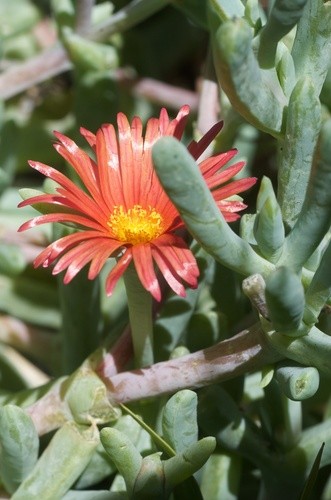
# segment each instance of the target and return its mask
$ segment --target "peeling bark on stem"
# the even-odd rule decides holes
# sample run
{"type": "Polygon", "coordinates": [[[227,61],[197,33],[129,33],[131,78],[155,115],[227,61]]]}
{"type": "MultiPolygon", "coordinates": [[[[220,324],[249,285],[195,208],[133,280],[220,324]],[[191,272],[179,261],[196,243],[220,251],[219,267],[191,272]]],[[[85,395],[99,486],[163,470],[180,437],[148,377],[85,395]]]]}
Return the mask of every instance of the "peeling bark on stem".
{"type": "MultiPolygon", "coordinates": [[[[256,324],[249,329],[243,331],[231,338],[203,350],[172,360],[158,363],[146,368],[114,374],[114,367],[118,365],[110,356],[106,357],[95,371],[108,388],[108,395],[113,404],[126,403],[137,400],[169,394],[185,388],[198,388],[223,381],[247,372],[259,369],[266,365],[279,361],[283,357],[271,348],[262,331],[260,325],[256,324]],[[107,364],[111,362],[111,369],[107,364]]],[[[66,403],[61,396],[61,382],[53,386],[48,393],[26,410],[31,417],[39,434],[44,434],[61,426],[67,420],[71,418],[66,403]]]]}
{"type": "MultiPolygon", "coordinates": [[[[186,388],[197,388],[222,381],[250,371],[258,369],[265,365],[280,360],[281,356],[266,343],[263,333],[258,324],[248,330],[244,330],[236,336],[205,349],[173,360],[158,363],[146,368],[120,373],[107,380],[103,379],[109,391],[109,397],[116,403],[123,403],[171,393],[186,388]]],[[[97,374],[102,377],[102,372],[97,374]]]]}

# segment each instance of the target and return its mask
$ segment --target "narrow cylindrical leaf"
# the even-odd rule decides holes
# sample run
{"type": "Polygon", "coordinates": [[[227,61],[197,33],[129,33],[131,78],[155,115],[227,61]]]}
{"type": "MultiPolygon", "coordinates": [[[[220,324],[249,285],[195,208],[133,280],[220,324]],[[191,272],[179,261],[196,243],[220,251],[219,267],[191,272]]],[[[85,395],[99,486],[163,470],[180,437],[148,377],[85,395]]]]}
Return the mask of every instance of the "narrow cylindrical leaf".
{"type": "Polygon", "coordinates": [[[256,203],[256,208],[258,212],[261,211],[261,210],[268,198],[273,197],[271,198],[275,198],[275,195],[273,187],[271,180],[267,177],[263,175],[261,182],[258,193],[256,203]]]}
{"type": "Polygon", "coordinates": [[[273,267],[270,263],[257,255],[250,246],[233,232],[220,212],[202,176],[196,163],[185,147],[173,137],[162,137],[155,145],[153,149],[153,161],[160,180],[167,193],[180,212],[183,220],[192,234],[207,252],[226,266],[241,274],[248,275],[258,272],[267,274],[273,267]]]}
{"type": "Polygon", "coordinates": [[[307,270],[314,272],[317,271],[318,268],[321,262],[322,257],[328,246],[330,241],[328,233],[327,233],[319,245],[313,253],[305,263],[304,266],[307,270]]]}
{"type": "MultiPolygon", "coordinates": [[[[305,200],[297,220],[292,230],[287,236],[282,254],[281,261],[284,265],[291,266],[299,270],[313,253],[324,237],[330,227],[331,213],[331,191],[329,187],[331,183],[331,122],[329,119],[322,127],[319,145],[319,158],[307,192],[305,200]]],[[[301,136],[307,128],[307,123],[304,123],[301,131],[297,137],[301,136]]],[[[298,142],[298,147],[302,145],[298,142]]]]}
{"type": "Polygon", "coordinates": [[[0,408],[0,476],[2,482],[9,493],[13,493],[31,471],[37,462],[39,446],[39,440],[37,432],[30,417],[19,407],[12,405],[8,405],[0,408]]]}
{"type": "Polygon", "coordinates": [[[102,443],[106,451],[118,469],[119,473],[123,475],[129,495],[131,495],[133,491],[135,482],[142,465],[142,457],[128,437],[121,432],[115,429],[107,427],[101,430],[100,437],[102,443]]]}
{"type": "Polygon", "coordinates": [[[214,437],[206,437],[191,445],[186,451],[175,456],[169,459],[164,462],[164,469],[166,485],[168,488],[172,488],[177,484],[183,481],[192,475],[201,468],[213,452],[216,445],[216,441],[214,437]]]}
{"type": "Polygon", "coordinates": [[[250,244],[253,245],[257,245],[257,243],[254,236],[254,230],[253,232],[256,215],[257,214],[244,214],[241,219],[240,222],[240,235],[242,239],[246,241],[250,244]]]}
{"type": "MultiPolygon", "coordinates": [[[[260,197],[265,198],[263,205],[259,206],[254,225],[254,235],[257,243],[262,254],[272,262],[277,262],[280,255],[285,238],[285,234],[281,211],[275,195],[272,188],[271,183],[267,178],[264,178],[261,184],[261,189],[264,183],[270,183],[269,195],[260,197]]],[[[261,205],[261,201],[258,196],[258,203],[261,205]]]]}
{"type": "Polygon", "coordinates": [[[176,452],[181,452],[188,448],[192,444],[198,440],[197,409],[197,396],[195,392],[188,390],[183,390],[178,392],[169,399],[164,409],[162,421],[163,438],[174,448],[176,452]]]}
{"type": "Polygon", "coordinates": [[[302,16],[297,26],[296,33],[291,53],[295,64],[297,79],[307,75],[314,81],[316,88],[316,94],[319,95],[327,74],[330,64],[331,38],[331,4],[322,0],[312,1],[307,2],[302,16]]]}
{"type": "Polygon", "coordinates": [[[118,58],[116,49],[112,46],[94,42],[78,35],[74,33],[69,29],[63,29],[63,40],[72,61],[79,70],[84,71],[100,71],[112,69],[116,67],[118,63],[118,58]]]}
{"type": "Polygon", "coordinates": [[[278,43],[297,23],[302,15],[307,0],[275,0],[266,24],[261,31],[260,38],[260,44],[258,54],[258,58],[261,68],[270,68],[274,66],[276,52],[278,43]]]}
{"type": "Polygon", "coordinates": [[[276,67],[278,77],[282,88],[284,92],[285,96],[289,98],[297,81],[296,78],[294,62],[291,54],[289,50],[285,44],[281,43],[277,45],[280,53],[279,60],[276,67]]]}
{"type": "Polygon", "coordinates": [[[331,374],[331,367],[330,363],[331,349],[331,337],[325,334],[315,327],[312,327],[308,333],[301,337],[294,338],[275,331],[271,325],[263,322],[264,330],[272,347],[283,356],[291,359],[303,365],[310,366],[314,366],[320,371],[326,373],[329,377],[331,374]]]}
{"type": "Polygon", "coordinates": [[[284,220],[289,227],[292,227],[296,220],[303,204],[311,171],[314,152],[315,150],[320,129],[321,119],[321,104],[313,80],[304,76],[296,84],[291,94],[287,111],[286,128],[284,140],[281,144],[280,154],[279,157],[280,161],[278,179],[278,197],[282,210],[284,220]]]}
{"type": "Polygon", "coordinates": [[[56,433],[48,446],[41,456],[33,470],[17,490],[13,496],[13,500],[27,500],[25,499],[37,500],[49,498],[62,498],[77,479],[89,462],[99,442],[99,434],[97,428],[93,426],[88,428],[84,427],[79,427],[71,422],[63,425],[56,433]]]}
{"type": "Polygon", "coordinates": [[[319,371],[314,367],[306,367],[295,364],[282,363],[281,365],[277,367],[275,372],[276,378],[287,397],[295,401],[299,401],[307,399],[312,396],[317,392],[319,385],[319,371]]]}
{"type": "Polygon", "coordinates": [[[277,76],[275,69],[261,71],[252,48],[253,30],[244,19],[236,18],[223,23],[214,36],[213,45],[216,72],[220,83],[230,100],[234,108],[254,126],[275,136],[281,135],[283,115],[283,110],[287,102],[277,76]]]}
{"type": "Polygon", "coordinates": [[[219,453],[216,452],[211,455],[203,470],[201,482],[201,488],[204,499],[218,499],[235,500],[238,498],[241,475],[241,461],[240,457],[233,454],[219,453]]]}
{"type": "Polygon", "coordinates": [[[212,433],[216,438],[217,444],[227,451],[233,451],[245,457],[260,467],[268,461],[269,452],[264,438],[258,429],[248,421],[240,410],[237,404],[227,392],[219,385],[215,385],[204,390],[200,393],[198,409],[199,413],[199,424],[204,432],[212,433]]]}
{"type": "Polygon", "coordinates": [[[115,466],[104,449],[100,442],[97,448],[91,458],[91,459],[75,484],[76,491],[79,490],[83,490],[94,486],[102,481],[106,480],[110,475],[116,474],[116,468],[115,466]]]}
{"type": "Polygon", "coordinates": [[[305,302],[304,297],[304,292],[303,287],[299,278],[296,274],[286,267],[280,267],[266,279],[266,300],[270,319],[275,329],[279,332],[294,336],[303,334],[298,332],[303,316],[305,302]]]}
{"type": "Polygon", "coordinates": [[[331,294],[331,268],[330,264],[331,258],[331,244],[330,242],[323,256],[320,264],[306,292],[306,306],[304,318],[307,323],[311,325],[316,323],[318,321],[318,317],[321,311],[331,294]]]}
{"type": "Polygon", "coordinates": [[[156,500],[169,497],[165,493],[165,480],[163,467],[163,463],[160,457],[161,453],[155,453],[148,456],[143,459],[141,468],[135,481],[132,493],[131,498],[137,500],[147,500],[145,499],[156,500]]]}

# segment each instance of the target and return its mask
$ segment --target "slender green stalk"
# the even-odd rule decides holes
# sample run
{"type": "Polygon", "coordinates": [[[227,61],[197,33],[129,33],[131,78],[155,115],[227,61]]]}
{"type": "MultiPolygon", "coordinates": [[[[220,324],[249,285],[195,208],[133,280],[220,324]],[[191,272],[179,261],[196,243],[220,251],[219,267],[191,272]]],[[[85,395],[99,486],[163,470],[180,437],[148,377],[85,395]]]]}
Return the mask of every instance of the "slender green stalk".
{"type": "Polygon", "coordinates": [[[168,457],[172,457],[176,455],[176,451],[168,444],[166,440],[159,435],[148,425],[145,422],[140,416],[131,411],[128,407],[123,404],[120,404],[120,407],[127,413],[144,429],[148,432],[155,443],[158,447],[160,449],[165,453],[166,453],[168,457]]]}
{"type": "Polygon", "coordinates": [[[135,364],[138,369],[153,364],[154,359],[153,352],[153,332],[152,309],[152,295],[142,286],[133,264],[127,270],[124,276],[124,281],[126,289],[127,295],[132,338],[134,351],[135,364]]]}

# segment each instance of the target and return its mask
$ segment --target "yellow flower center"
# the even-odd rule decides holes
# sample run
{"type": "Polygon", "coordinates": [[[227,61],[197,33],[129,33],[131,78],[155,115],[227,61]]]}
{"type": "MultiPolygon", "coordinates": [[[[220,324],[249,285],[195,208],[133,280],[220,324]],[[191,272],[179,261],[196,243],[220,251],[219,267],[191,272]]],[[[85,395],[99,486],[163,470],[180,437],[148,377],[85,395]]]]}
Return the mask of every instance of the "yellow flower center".
{"type": "Polygon", "coordinates": [[[109,218],[108,223],[109,226],[115,239],[134,245],[141,243],[145,243],[151,241],[163,233],[163,218],[153,207],[143,208],[139,205],[135,205],[131,208],[125,211],[122,205],[114,206],[114,210],[109,218]]]}

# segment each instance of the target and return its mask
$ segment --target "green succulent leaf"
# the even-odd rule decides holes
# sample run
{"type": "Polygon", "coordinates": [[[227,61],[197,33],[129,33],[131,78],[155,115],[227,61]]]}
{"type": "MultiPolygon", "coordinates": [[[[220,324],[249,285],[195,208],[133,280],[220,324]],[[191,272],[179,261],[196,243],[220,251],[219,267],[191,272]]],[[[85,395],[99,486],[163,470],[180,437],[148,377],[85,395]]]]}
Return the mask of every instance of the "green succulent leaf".
{"type": "Polygon", "coordinates": [[[303,287],[299,278],[295,273],[288,268],[284,267],[280,267],[269,276],[266,281],[266,287],[265,292],[267,305],[271,322],[276,330],[287,335],[300,335],[305,332],[299,332],[303,317],[305,301],[303,287]]]}
{"type": "Polygon", "coordinates": [[[261,31],[260,36],[260,42],[258,56],[259,63],[262,68],[270,68],[274,66],[277,47],[278,43],[298,22],[303,14],[303,10],[308,0],[276,0],[273,4],[271,11],[266,24],[261,31]]]}
{"type": "Polygon", "coordinates": [[[134,486],[138,475],[142,465],[143,460],[141,455],[128,437],[118,430],[107,427],[101,430],[100,435],[100,440],[106,451],[124,478],[129,495],[131,495],[134,490],[134,486]]]}
{"type": "Polygon", "coordinates": [[[192,444],[198,440],[197,411],[197,397],[195,392],[188,390],[184,390],[178,392],[168,400],[163,412],[162,425],[163,435],[167,442],[174,448],[177,453],[182,452],[192,444]]]}
{"type": "Polygon", "coordinates": [[[9,493],[14,493],[21,483],[30,473],[38,460],[39,440],[37,432],[31,419],[21,408],[13,405],[7,405],[0,408],[0,476],[2,482],[9,493]]]}
{"type": "Polygon", "coordinates": [[[12,497],[15,500],[49,498],[62,498],[65,493],[69,490],[88,464],[99,442],[99,434],[96,426],[86,427],[80,427],[72,422],[66,422],[56,433],[31,472],[21,484],[12,497]]]}
{"type": "Polygon", "coordinates": [[[270,180],[265,177],[262,180],[257,202],[258,211],[254,223],[254,236],[260,250],[264,257],[268,258],[272,262],[277,262],[282,250],[282,248],[285,238],[285,233],[281,211],[272,187],[270,180]],[[267,183],[268,188],[264,188],[267,183]]]}
{"type": "Polygon", "coordinates": [[[102,71],[116,68],[118,64],[118,57],[116,48],[111,45],[102,44],[88,40],[85,38],[74,33],[69,29],[63,29],[63,37],[64,43],[70,56],[71,60],[77,69],[83,72],[90,71],[102,71]]]}
{"type": "Polygon", "coordinates": [[[314,82],[311,78],[303,76],[296,84],[291,94],[286,115],[286,124],[285,137],[287,138],[282,141],[282,153],[280,157],[280,161],[278,181],[278,197],[282,210],[284,220],[289,227],[293,226],[301,210],[304,201],[311,172],[313,159],[321,124],[321,106],[314,82]]]}
{"type": "Polygon", "coordinates": [[[203,470],[201,485],[202,494],[204,499],[211,498],[223,498],[229,500],[235,500],[238,498],[242,468],[242,463],[241,458],[233,454],[217,451],[211,455],[203,470]]]}
{"type": "Polygon", "coordinates": [[[236,19],[224,22],[214,35],[213,44],[215,68],[221,87],[226,93],[235,109],[250,123],[259,129],[278,137],[282,135],[283,110],[287,100],[280,85],[275,69],[269,70],[261,70],[256,59],[252,46],[253,36],[253,30],[244,19],[236,19]]]}
{"type": "Polygon", "coordinates": [[[267,274],[273,267],[270,263],[258,256],[252,249],[249,244],[236,235],[231,229],[220,212],[202,176],[196,163],[183,144],[172,137],[163,137],[157,141],[152,152],[154,164],[162,185],[179,211],[188,229],[205,250],[227,267],[245,275],[253,274],[257,272],[263,272],[267,274]]]}
{"type": "Polygon", "coordinates": [[[63,396],[66,401],[75,421],[79,424],[87,424],[93,421],[99,424],[114,421],[119,417],[120,411],[112,406],[107,395],[107,389],[99,377],[87,366],[83,366],[75,372],[63,383],[63,396]]]}
{"type": "Polygon", "coordinates": [[[288,398],[295,401],[299,401],[307,399],[313,396],[317,392],[319,385],[319,381],[320,379],[318,370],[314,367],[306,367],[296,364],[283,362],[276,368],[275,375],[282,389],[288,398]]]}
{"type": "Polygon", "coordinates": [[[166,484],[166,487],[172,488],[177,484],[183,481],[192,475],[203,466],[215,449],[216,442],[214,437],[206,437],[197,442],[192,444],[183,452],[169,459],[164,462],[164,472],[166,484]]]}

